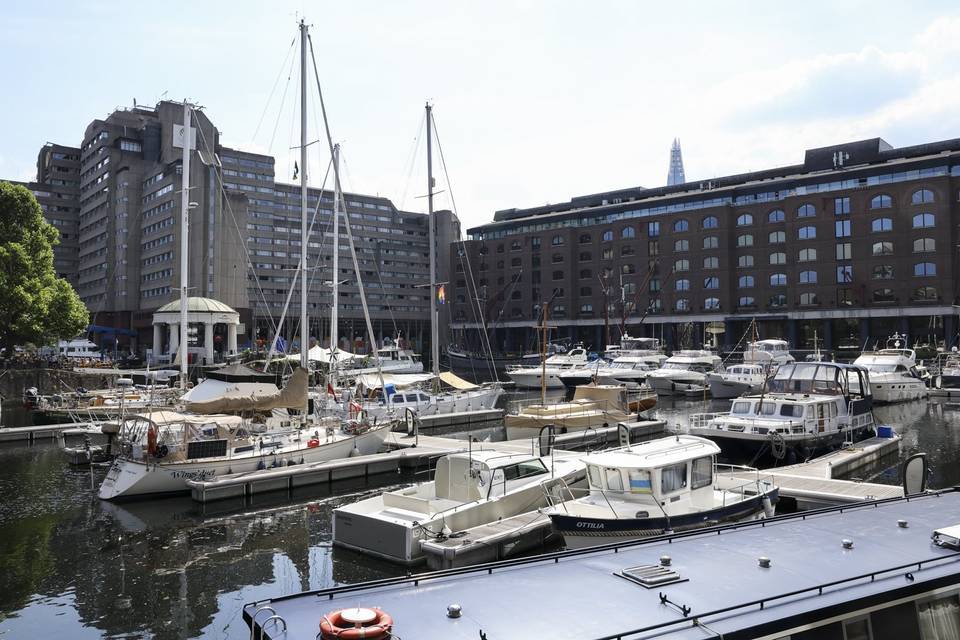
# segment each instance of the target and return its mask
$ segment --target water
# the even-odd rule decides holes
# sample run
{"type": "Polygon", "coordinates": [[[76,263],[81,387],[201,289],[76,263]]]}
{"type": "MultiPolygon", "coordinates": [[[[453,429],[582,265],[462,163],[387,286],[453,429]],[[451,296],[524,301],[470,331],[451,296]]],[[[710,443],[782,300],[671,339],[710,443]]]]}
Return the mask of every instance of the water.
{"type": "MultiPolygon", "coordinates": [[[[411,482],[412,478],[387,475],[338,487],[334,496],[320,487],[306,487],[301,494],[262,497],[252,506],[230,501],[202,506],[185,497],[118,504],[102,503],[95,494],[106,469],[70,469],[54,445],[53,444],[0,446],[0,622],[0,638],[246,638],[250,635],[240,616],[243,604],[266,597],[405,574],[404,568],[331,547],[332,508],[411,482]]],[[[960,409],[938,402],[918,402],[876,408],[878,423],[894,425],[904,436],[901,459],[916,451],[927,451],[932,468],[931,487],[960,485],[960,409]]],[[[672,424],[685,422],[691,412],[725,409],[729,403],[665,399],[655,413],[672,424]]],[[[876,482],[897,483],[898,461],[863,473],[862,477],[876,482]]],[[[25,417],[5,407],[4,421],[21,424],[25,417]]]]}

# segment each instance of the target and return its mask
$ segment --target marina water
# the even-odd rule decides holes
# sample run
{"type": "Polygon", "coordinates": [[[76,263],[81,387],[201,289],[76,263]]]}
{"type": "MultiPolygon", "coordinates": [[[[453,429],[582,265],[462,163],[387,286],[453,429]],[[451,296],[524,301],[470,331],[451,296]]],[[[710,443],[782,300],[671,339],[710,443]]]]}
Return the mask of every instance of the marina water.
{"type": "MultiPolygon", "coordinates": [[[[249,638],[249,630],[239,615],[243,604],[262,598],[404,574],[405,568],[331,547],[331,518],[335,507],[422,479],[428,475],[385,475],[338,485],[334,493],[322,487],[305,487],[301,492],[258,496],[253,504],[237,500],[199,505],[188,496],[112,504],[100,501],[95,494],[107,468],[70,468],[54,443],[0,445],[0,609],[0,638],[249,638]]],[[[892,425],[903,437],[900,460],[917,451],[927,452],[931,468],[930,487],[939,488],[960,484],[960,407],[944,401],[923,401],[876,407],[877,424],[892,425]]],[[[729,402],[662,398],[654,414],[672,426],[686,424],[691,413],[728,410],[729,402]]],[[[898,484],[900,459],[893,458],[857,473],[862,480],[898,484]]],[[[3,407],[5,426],[22,426],[30,418],[14,407],[3,407]]],[[[503,438],[496,430],[479,437],[503,438]]]]}

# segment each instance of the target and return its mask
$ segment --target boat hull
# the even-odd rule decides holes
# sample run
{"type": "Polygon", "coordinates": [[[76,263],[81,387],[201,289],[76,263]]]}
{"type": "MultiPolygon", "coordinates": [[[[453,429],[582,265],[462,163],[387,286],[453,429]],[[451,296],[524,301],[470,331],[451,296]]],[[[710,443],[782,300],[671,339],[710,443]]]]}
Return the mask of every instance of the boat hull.
{"type": "Polygon", "coordinates": [[[648,376],[646,379],[646,384],[659,395],[683,395],[690,391],[702,391],[705,381],[705,376],[696,377],[688,376],[673,378],[658,376],[648,376]]]}
{"type": "Polygon", "coordinates": [[[927,396],[927,388],[921,380],[917,379],[900,381],[881,381],[875,382],[871,380],[870,388],[873,395],[874,401],[881,403],[892,403],[907,402],[918,399],[923,398],[927,396]]]}
{"type": "Polygon", "coordinates": [[[712,374],[707,377],[709,384],[710,392],[712,397],[718,399],[730,399],[737,398],[745,394],[754,393],[761,391],[763,383],[753,384],[743,381],[727,379],[718,374],[712,374]]]}
{"type": "MultiPolygon", "coordinates": [[[[506,373],[518,388],[530,388],[537,389],[541,388],[541,384],[542,372],[538,369],[535,371],[519,370],[509,371],[506,373]]],[[[560,376],[559,372],[548,368],[546,372],[546,388],[551,389],[560,389],[564,388],[564,383],[560,376]]]]}
{"type": "Polygon", "coordinates": [[[870,422],[841,431],[819,434],[802,433],[794,434],[777,434],[776,443],[773,436],[766,434],[733,432],[707,427],[693,427],[688,430],[690,434],[707,438],[717,442],[726,457],[756,462],[763,461],[772,463],[783,462],[790,464],[800,462],[820,453],[827,452],[841,447],[845,442],[861,440],[873,432],[874,424],[870,422]]]}

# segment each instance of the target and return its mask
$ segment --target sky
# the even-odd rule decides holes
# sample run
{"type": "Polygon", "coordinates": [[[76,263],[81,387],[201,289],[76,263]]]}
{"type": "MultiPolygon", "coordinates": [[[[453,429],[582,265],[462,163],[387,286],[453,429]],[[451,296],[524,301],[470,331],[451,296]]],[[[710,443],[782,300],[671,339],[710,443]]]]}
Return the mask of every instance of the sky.
{"type": "MultiPolygon", "coordinates": [[[[299,134],[297,20],[309,23],[333,139],[342,145],[344,189],[385,196],[405,210],[425,211],[426,175],[423,106],[431,101],[449,181],[436,151],[437,207],[455,207],[465,229],[491,221],[496,210],[566,201],[574,196],[636,186],[654,187],[666,184],[671,140],[680,137],[688,182],[802,162],[804,149],[877,136],[897,147],[960,136],[960,5],[954,2],[783,2],[497,1],[387,1],[319,2],[251,1],[83,2],[53,1],[7,5],[0,29],[0,71],[6,82],[0,109],[4,143],[0,146],[0,178],[32,180],[38,149],[47,141],[79,146],[86,125],[118,108],[187,98],[200,105],[220,130],[223,145],[276,155],[278,180],[291,181],[299,134]]],[[[330,157],[325,144],[314,144],[308,169],[312,185],[321,186],[330,157]]],[[[315,89],[311,82],[308,140],[322,140],[315,89]]]]}

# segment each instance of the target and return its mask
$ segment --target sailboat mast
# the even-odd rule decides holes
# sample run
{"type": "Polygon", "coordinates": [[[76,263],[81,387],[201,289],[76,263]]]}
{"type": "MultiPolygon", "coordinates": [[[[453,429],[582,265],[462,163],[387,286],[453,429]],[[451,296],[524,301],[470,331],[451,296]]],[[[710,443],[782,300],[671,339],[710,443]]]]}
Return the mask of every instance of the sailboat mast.
{"type": "Polygon", "coordinates": [[[180,387],[182,391],[186,391],[188,374],[188,234],[190,199],[190,145],[191,105],[184,99],[183,108],[183,127],[181,210],[180,283],[181,283],[180,300],[180,387]]]}
{"type": "Polygon", "coordinates": [[[548,318],[549,308],[553,298],[546,302],[543,309],[542,320],[543,322],[541,344],[541,406],[545,406],[546,386],[546,366],[547,350],[548,328],[548,318]]]}
{"type": "Polygon", "coordinates": [[[432,107],[428,102],[425,107],[426,111],[426,136],[428,183],[428,216],[429,238],[430,288],[431,354],[432,370],[435,377],[439,378],[439,332],[438,321],[437,300],[435,230],[433,195],[434,181],[432,171],[432,107]]]}
{"type": "Polygon", "coordinates": [[[307,184],[307,95],[306,91],[307,67],[306,61],[307,29],[305,22],[301,20],[300,25],[301,47],[301,99],[300,110],[301,120],[300,143],[301,212],[301,257],[300,261],[302,277],[301,278],[300,348],[301,356],[299,365],[307,371],[308,365],[309,333],[307,311],[307,278],[305,277],[307,264],[308,231],[307,208],[308,203],[307,184]]]}
{"type": "Polygon", "coordinates": [[[339,160],[340,144],[335,144],[333,152],[334,184],[334,200],[332,224],[333,237],[332,244],[332,288],[330,328],[329,378],[334,387],[336,386],[336,351],[338,344],[339,268],[339,208],[341,196],[339,178],[339,160]]]}

